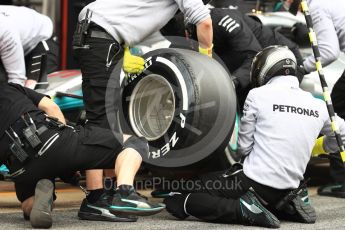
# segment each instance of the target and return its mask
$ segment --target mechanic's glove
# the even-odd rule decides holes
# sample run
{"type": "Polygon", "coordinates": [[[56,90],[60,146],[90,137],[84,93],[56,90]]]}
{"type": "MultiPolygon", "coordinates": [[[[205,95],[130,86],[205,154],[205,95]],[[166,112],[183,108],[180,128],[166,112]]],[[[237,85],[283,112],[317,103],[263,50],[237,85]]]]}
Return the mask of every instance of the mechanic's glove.
{"type": "Polygon", "coordinates": [[[189,216],[185,211],[185,201],[189,194],[175,194],[175,195],[165,198],[164,201],[163,201],[166,206],[166,210],[172,215],[177,218],[182,220],[188,217],[189,216]]]}
{"type": "Polygon", "coordinates": [[[299,81],[299,83],[301,83],[305,75],[308,74],[306,70],[305,71],[304,66],[298,66],[297,64],[297,68],[296,75],[299,81]]]}
{"type": "Polygon", "coordinates": [[[125,47],[124,50],[123,69],[126,74],[128,73],[137,74],[141,73],[143,71],[145,62],[143,58],[138,56],[132,55],[130,52],[129,47],[125,47]]]}
{"type": "Polygon", "coordinates": [[[199,46],[199,53],[209,56],[211,59],[212,57],[213,44],[212,43],[211,47],[207,48],[203,48],[199,46]]]}
{"type": "Polygon", "coordinates": [[[324,140],[324,136],[321,137],[316,140],[316,141],[312,151],[312,156],[315,157],[316,157],[322,154],[328,154],[324,149],[323,144],[324,140]]]}

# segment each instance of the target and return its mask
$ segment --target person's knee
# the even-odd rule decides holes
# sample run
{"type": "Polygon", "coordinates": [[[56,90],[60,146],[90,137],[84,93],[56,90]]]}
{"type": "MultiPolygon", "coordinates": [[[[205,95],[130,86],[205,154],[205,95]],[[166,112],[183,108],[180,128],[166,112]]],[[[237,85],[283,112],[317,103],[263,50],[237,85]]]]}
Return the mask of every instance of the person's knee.
{"type": "Polygon", "coordinates": [[[126,149],[130,148],[135,150],[136,151],[143,157],[143,156],[147,156],[149,152],[149,147],[148,142],[144,137],[140,137],[124,135],[124,141],[123,148],[126,149]]]}

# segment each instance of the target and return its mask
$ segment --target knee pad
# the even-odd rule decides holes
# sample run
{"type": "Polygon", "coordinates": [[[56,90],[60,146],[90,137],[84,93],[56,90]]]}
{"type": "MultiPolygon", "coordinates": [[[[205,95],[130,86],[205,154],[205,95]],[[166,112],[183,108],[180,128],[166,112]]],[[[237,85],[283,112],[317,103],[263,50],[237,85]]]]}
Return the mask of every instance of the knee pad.
{"type": "Polygon", "coordinates": [[[149,152],[149,148],[147,140],[143,137],[140,137],[132,136],[126,140],[123,145],[123,147],[124,149],[129,148],[131,148],[137,151],[143,158],[148,156],[149,152]]]}

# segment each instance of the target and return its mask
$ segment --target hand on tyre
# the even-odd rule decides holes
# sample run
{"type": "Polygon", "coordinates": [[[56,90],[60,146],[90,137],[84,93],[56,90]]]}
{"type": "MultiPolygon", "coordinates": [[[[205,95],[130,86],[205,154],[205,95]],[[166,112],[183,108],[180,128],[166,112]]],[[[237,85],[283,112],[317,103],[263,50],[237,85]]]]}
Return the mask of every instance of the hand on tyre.
{"type": "Polygon", "coordinates": [[[140,73],[143,71],[145,62],[143,58],[138,56],[132,55],[130,52],[129,47],[125,47],[124,52],[123,69],[125,73],[139,74],[140,73]]]}
{"type": "Polygon", "coordinates": [[[166,210],[172,215],[177,218],[182,220],[188,217],[189,216],[186,212],[185,214],[184,205],[185,201],[188,195],[189,194],[175,194],[175,195],[165,198],[164,201],[163,201],[166,206],[166,210]]]}
{"type": "Polygon", "coordinates": [[[199,53],[209,56],[211,59],[212,57],[213,45],[212,43],[212,46],[207,48],[202,48],[204,47],[199,46],[199,53]]]}

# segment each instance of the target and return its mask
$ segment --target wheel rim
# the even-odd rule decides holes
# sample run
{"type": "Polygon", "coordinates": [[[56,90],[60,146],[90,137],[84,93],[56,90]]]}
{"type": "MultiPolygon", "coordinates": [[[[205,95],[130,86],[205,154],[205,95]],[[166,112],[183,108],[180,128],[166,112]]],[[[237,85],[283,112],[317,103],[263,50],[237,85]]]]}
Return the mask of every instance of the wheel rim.
{"type": "Polygon", "coordinates": [[[159,75],[155,74],[152,74],[147,76],[138,82],[134,89],[130,99],[129,112],[130,123],[132,128],[136,135],[143,136],[150,141],[157,140],[165,134],[169,128],[173,120],[175,112],[175,96],[171,84],[166,79],[159,75]]]}

